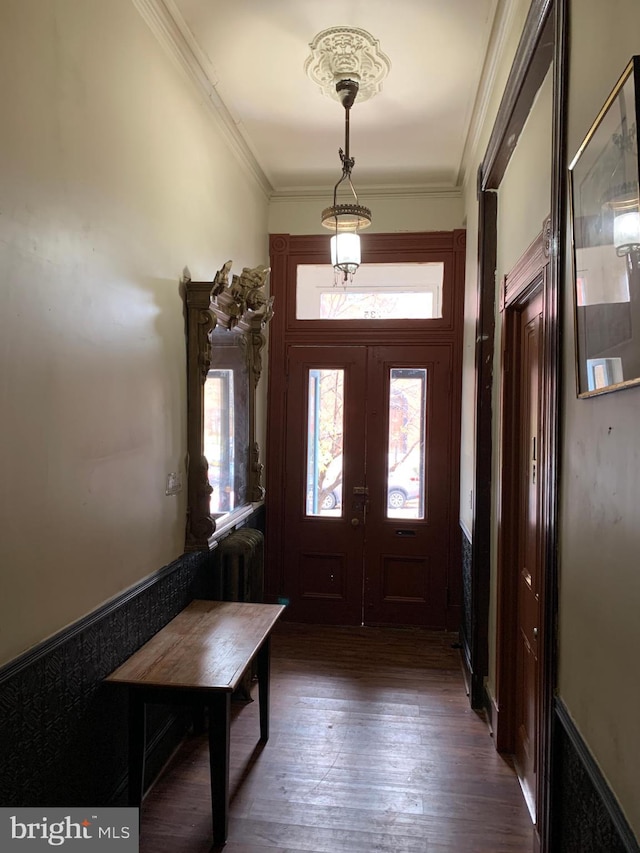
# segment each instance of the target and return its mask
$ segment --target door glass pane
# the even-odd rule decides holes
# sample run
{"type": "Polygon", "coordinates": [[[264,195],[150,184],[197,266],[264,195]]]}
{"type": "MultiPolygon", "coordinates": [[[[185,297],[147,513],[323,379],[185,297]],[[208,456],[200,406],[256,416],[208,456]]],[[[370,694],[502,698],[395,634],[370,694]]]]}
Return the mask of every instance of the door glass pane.
{"type": "Polygon", "coordinates": [[[308,382],[307,469],[305,496],[306,516],[342,517],[343,441],[344,409],[344,369],[321,369],[309,369],[308,382]]]}
{"type": "Polygon", "coordinates": [[[424,519],[425,490],[424,471],[427,371],[423,368],[391,368],[389,386],[387,489],[387,518],[424,519]]]}
{"type": "Polygon", "coordinates": [[[443,262],[426,262],[422,263],[384,264],[362,264],[348,289],[334,285],[334,271],[331,265],[297,265],[296,318],[300,320],[329,320],[333,321],[366,320],[433,319],[442,318],[442,305],[444,266],[443,262]]]}

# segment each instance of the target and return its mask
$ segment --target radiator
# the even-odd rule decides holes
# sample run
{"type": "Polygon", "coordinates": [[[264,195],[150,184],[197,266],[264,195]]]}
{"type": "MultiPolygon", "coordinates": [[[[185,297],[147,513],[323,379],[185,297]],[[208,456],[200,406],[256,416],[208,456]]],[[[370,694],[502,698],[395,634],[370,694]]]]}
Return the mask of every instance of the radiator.
{"type": "Polygon", "coordinates": [[[258,530],[250,528],[240,528],[221,540],[215,554],[214,598],[227,601],[262,602],[264,587],[264,535],[258,530]]]}
{"type": "MultiPolygon", "coordinates": [[[[251,528],[240,528],[221,540],[215,553],[214,568],[215,572],[213,597],[218,600],[262,603],[264,590],[264,538],[262,532],[251,528]]],[[[244,674],[235,695],[241,700],[251,701],[251,686],[256,674],[256,665],[254,661],[253,666],[244,674]]]]}

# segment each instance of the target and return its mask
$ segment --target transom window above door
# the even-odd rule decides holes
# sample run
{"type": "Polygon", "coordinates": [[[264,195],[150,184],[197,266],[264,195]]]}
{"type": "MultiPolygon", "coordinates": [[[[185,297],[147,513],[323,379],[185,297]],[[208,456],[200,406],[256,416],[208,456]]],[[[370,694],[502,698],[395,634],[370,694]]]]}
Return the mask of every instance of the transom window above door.
{"type": "Polygon", "coordinates": [[[296,284],[296,320],[383,320],[413,319],[425,320],[442,318],[444,263],[440,262],[393,263],[373,263],[363,264],[347,288],[334,285],[334,270],[330,264],[298,264],[296,284]]]}

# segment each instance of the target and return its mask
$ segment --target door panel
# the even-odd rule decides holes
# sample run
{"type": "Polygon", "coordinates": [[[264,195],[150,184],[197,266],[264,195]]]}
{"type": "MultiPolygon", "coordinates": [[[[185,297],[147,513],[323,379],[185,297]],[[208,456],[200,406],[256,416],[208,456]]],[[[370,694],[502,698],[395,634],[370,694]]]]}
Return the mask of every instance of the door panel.
{"type": "Polygon", "coordinates": [[[539,591],[540,569],[540,484],[539,469],[540,459],[541,365],[542,351],[541,340],[542,296],[538,295],[523,309],[520,321],[520,366],[519,459],[520,482],[518,540],[518,577],[516,675],[516,729],[515,760],[518,773],[532,815],[535,820],[538,686],[539,681],[538,658],[538,632],[540,613],[539,591]]]}
{"type": "Polygon", "coordinates": [[[361,486],[364,471],[365,421],[362,416],[366,398],[366,347],[311,347],[293,346],[289,348],[286,429],[285,518],[285,592],[290,604],[287,615],[294,619],[330,624],[360,624],[362,620],[362,550],[364,538],[364,496],[353,496],[353,489],[361,486]],[[330,383],[339,371],[342,376],[341,394],[334,395],[334,420],[329,424],[320,415],[321,404],[330,409],[331,395],[316,396],[317,385],[328,378],[330,383]],[[340,458],[341,488],[339,505],[331,509],[323,509],[324,487],[336,479],[327,463],[340,458]]]}
{"type": "Polygon", "coordinates": [[[369,501],[365,547],[365,621],[371,624],[411,624],[444,627],[446,610],[446,584],[448,561],[449,480],[450,464],[450,387],[451,349],[446,346],[372,347],[369,360],[369,422],[367,442],[367,483],[369,487],[369,501]],[[396,469],[403,467],[406,487],[406,476],[415,474],[417,493],[400,511],[390,504],[394,474],[391,469],[397,457],[402,460],[396,469]],[[399,408],[405,421],[398,430],[399,408]],[[419,400],[420,416],[411,413],[419,400]],[[406,444],[398,449],[399,438],[406,444]],[[411,429],[407,421],[416,421],[411,429]]]}
{"type": "Polygon", "coordinates": [[[289,347],[286,419],[285,552],[285,593],[290,603],[288,617],[299,620],[343,624],[411,624],[445,627],[448,560],[451,445],[450,346],[419,346],[289,347]]]}

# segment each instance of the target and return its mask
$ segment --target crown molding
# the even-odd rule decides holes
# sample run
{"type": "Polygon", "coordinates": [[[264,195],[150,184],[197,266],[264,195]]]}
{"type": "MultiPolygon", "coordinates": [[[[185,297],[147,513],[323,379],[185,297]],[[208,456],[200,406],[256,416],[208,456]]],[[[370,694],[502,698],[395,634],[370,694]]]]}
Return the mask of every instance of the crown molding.
{"type": "MultiPolygon", "coordinates": [[[[433,198],[443,198],[458,199],[462,197],[462,186],[448,187],[424,185],[400,185],[362,186],[358,185],[358,198],[370,200],[395,198],[400,199],[433,198]]],[[[271,196],[271,203],[294,203],[303,200],[319,200],[326,199],[330,193],[327,186],[308,186],[306,187],[287,187],[274,190],[271,196]]]]}
{"type": "Polygon", "coordinates": [[[464,183],[466,175],[471,165],[470,173],[475,178],[475,165],[469,162],[476,151],[487,116],[489,106],[493,92],[498,71],[504,52],[506,44],[514,26],[515,10],[516,4],[509,0],[497,0],[497,7],[488,47],[467,135],[461,159],[457,182],[461,187],[464,183]]]}
{"type": "Polygon", "coordinates": [[[196,87],[203,98],[205,104],[234,155],[249,176],[255,180],[267,198],[271,196],[273,188],[241,131],[239,122],[235,120],[217,91],[217,81],[215,72],[208,59],[199,46],[181,15],[173,0],[132,0],[133,4],[165,50],[196,87]]]}

